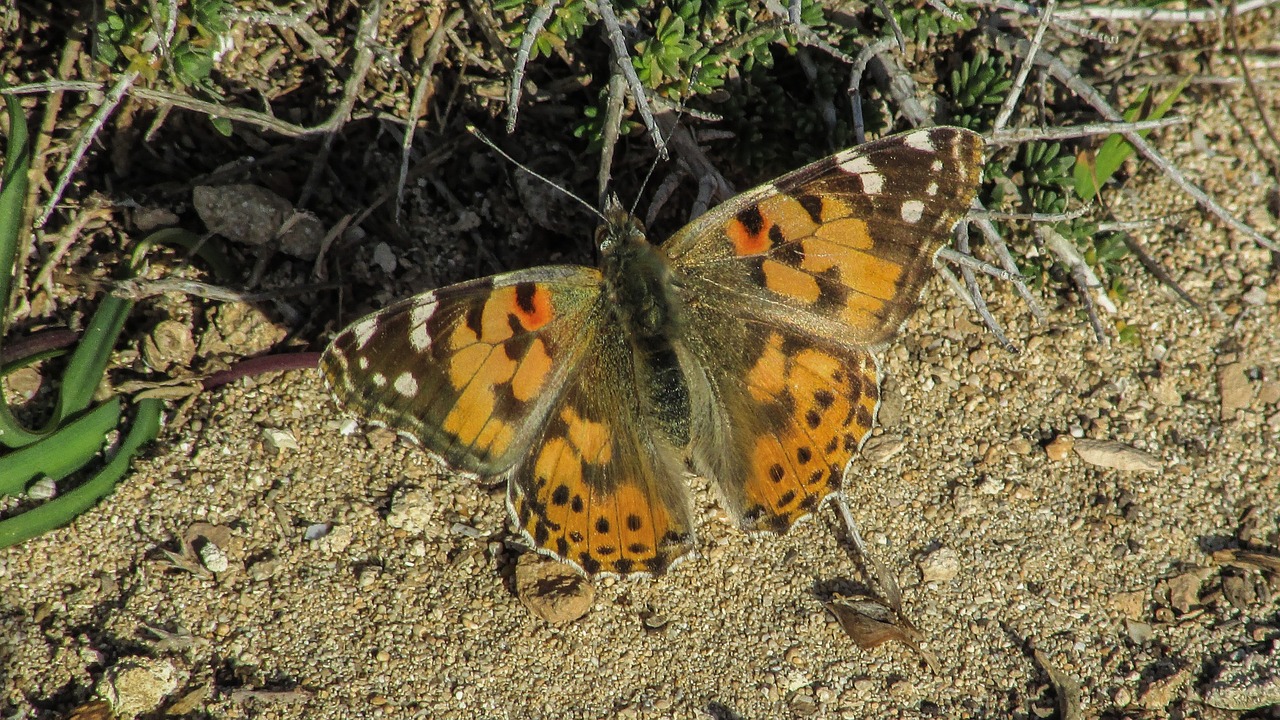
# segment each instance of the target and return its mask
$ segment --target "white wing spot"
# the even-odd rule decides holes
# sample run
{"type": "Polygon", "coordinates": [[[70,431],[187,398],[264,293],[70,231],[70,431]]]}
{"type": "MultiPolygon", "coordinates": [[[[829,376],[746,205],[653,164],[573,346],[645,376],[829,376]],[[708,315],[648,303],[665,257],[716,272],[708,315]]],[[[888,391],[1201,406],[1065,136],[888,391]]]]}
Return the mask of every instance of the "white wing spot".
{"type": "Polygon", "coordinates": [[[385,387],[387,384],[387,378],[382,372],[375,372],[369,377],[372,384],[378,387],[385,387]]]}
{"type": "Polygon", "coordinates": [[[935,159],[931,165],[931,171],[935,173],[940,173],[943,169],[943,163],[941,160],[935,159]]]}
{"type": "Polygon", "coordinates": [[[865,155],[860,154],[855,150],[847,150],[836,154],[835,159],[841,169],[852,174],[858,175],[870,172],[875,172],[876,168],[865,155]]]}
{"type": "Polygon", "coordinates": [[[397,392],[404,397],[412,397],[416,395],[418,391],[418,384],[416,379],[408,372],[403,372],[395,379],[394,386],[397,392]]]}
{"type": "Polygon", "coordinates": [[[931,134],[928,130],[908,134],[904,139],[906,146],[919,150],[932,152],[936,150],[931,138],[931,134]]]}
{"type": "Polygon", "coordinates": [[[379,320],[378,316],[373,316],[360,321],[352,327],[351,331],[357,342],[357,349],[362,349],[369,341],[378,328],[379,320]]]}
{"type": "Polygon", "coordinates": [[[926,189],[926,193],[930,196],[936,196],[939,189],[939,185],[935,182],[930,182],[926,189]]]}
{"type": "Polygon", "coordinates": [[[368,370],[370,363],[368,358],[364,356],[357,357],[357,364],[360,370],[368,370]]]}
{"type": "Polygon", "coordinates": [[[852,175],[858,176],[862,183],[864,192],[868,194],[879,194],[883,188],[884,178],[877,170],[874,164],[865,156],[859,154],[853,149],[836,154],[835,159],[840,169],[852,175]]]}
{"type": "Polygon", "coordinates": [[[922,217],[924,206],[922,202],[918,200],[908,200],[903,203],[901,209],[901,216],[904,221],[913,224],[919,222],[922,217]]]}
{"type": "Polygon", "coordinates": [[[431,337],[427,325],[437,306],[436,302],[429,302],[414,307],[410,314],[411,327],[410,334],[410,343],[415,350],[422,351],[431,345],[431,337]]]}

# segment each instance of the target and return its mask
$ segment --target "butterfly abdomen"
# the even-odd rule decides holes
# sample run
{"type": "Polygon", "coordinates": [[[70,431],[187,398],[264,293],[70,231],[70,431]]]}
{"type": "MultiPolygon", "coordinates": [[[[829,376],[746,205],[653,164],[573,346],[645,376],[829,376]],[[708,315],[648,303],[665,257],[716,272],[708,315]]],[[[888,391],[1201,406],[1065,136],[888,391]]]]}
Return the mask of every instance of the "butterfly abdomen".
{"type": "Polygon", "coordinates": [[[681,336],[688,318],[683,303],[673,290],[672,273],[664,257],[638,233],[605,249],[602,271],[614,322],[622,327],[631,347],[638,388],[646,395],[640,400],[646,413],[655,417],[658,426],[675,445],[684,446],[689,442],[690,404],[688,385],[677,356],[675,343],[681,336]]]}

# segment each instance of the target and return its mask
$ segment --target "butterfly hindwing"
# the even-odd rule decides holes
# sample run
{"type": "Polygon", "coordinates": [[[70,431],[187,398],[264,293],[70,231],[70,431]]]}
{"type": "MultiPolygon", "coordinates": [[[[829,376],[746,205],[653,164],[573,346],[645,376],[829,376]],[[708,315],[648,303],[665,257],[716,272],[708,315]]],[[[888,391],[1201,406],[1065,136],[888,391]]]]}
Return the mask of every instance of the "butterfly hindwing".
{"type": "Polygon", "coordinates": [[[651,422],[651,409],[642,399],[628,342],[616,325],[602,325],[586,349],[590,362],[580,365],[527,458],[511,471],[508,499],[517,523],[537,545],[591,573],[660,573],[693,548],[694,536],[688,494],[683,482],[681,454],[651,422]]]}

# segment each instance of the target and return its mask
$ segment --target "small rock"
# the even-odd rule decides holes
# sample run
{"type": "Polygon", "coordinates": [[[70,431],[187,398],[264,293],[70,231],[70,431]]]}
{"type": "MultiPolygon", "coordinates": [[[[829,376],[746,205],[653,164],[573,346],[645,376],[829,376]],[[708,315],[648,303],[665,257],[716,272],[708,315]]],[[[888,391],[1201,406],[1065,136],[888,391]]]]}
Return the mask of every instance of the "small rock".
{"type": "Polygon", "coordinates": [[[307,527],[304,533],[304,540],[309,541],[317,541],[327,536],[333,527],[332,523],[324,522],[326,523],[315,523],[307,527]]]}
{"type": "Polygon", "coordinates": [[[393,498],[386,520],[387,524],[413,534],[422,534],[439,526],[436,520],[436,503],[429,492],[422,488],[400,489],[393,498]]]}
{"type": "Polygon", "coordinates": [[[27,499],[41,501],[51,499],[57,495],[58,490],[56,481],[52,478],[47,476],[43,476],[33,481],[27,488],[26,493],[27,499]]]}
{"type": "Polygon", "coordinates": [[[119,660],[105,672],[96,689],[97,694],[110,705],[117,717],[130,718],[155,711],[166,697],[177,689],[178,683],[175,668],[167,661],[142,657],[127,657],[119,660]]]}
{"type": "Polygon", "coordinates": [[[355,535],[349,526],[342,525],[333,527],[327,535],[319,540],[317,545],[322,552],[334,554],[339,554],[345,551],[349,547],[355,535]]]}
{"type": "Polygon", "coordinates": [[[1145,593],[1140,591],[1122,592],[1114,594],[1110,599],[1110,605],[1124,617],[1135,620],[1140,618],[1144,609],[1145,593]]]}
{"type": "Polygon", "coordinates": [[[1056,438],[1045,447],[1046,454],[1050,461],[1055,462],[1059,462],[1063,460],[1068,456],[1075,444],[1075,440],[1068,434],[1059,434],[1056,438]]]}
{"type": "Polygon", "coordinates": [[[231,354],[237,357],[250,356],[268,351],[287,336],[287,331],[277,325],[259,309],[246,303],[231,302],[220,305],[210,311],[212,323],[201,337],[198,351],[201,356],[231,354]]]}
{"type": "Polygon", "coordinates": [[[862,454],[869,461],[876,464],[882,464],[900,451],[904,445],[904,440],[901,435],[887,433],[867,440],[862,450],[862,454]]]}
{"type": "Polygon", "coordinates": [[[890,428],[899,426],[905,410],[905,401],[895,382],[885,383],[885,386],[881,392],[881,403],[876,420],[881,427],[890,428]]]}
{"type": "Polygon", "coordinates": [[[944,547],[935,550],[922,558],[918,564],[922,577],[922,582],[928,583],[933,582],[946,582],[956,578],[960,569],[959,555],[951,548],[944,547]]]}
{"type": "Polygon", "coordinates": [[[298,442],[291,432],[287,430],[272,428],[263,428],[262,433],[267,446],[277,451],[282,450],[295,450],[299,449],[298,442]]]}
{"type": "Polygon", "coordinates": [[[1132,472],[1158,472],[1163,466],[1159,459],[1152,455],[1136,448],[1115,441],[1080,438],[1075,441],[1074,450],[1081,459],[1090,464],[1100,467],[1132,472]]]}
{"type": "Polygon", "coordinates": [[[162,373],[173,367],[184,368],[189,366],[195,354],[196,348],[190,328],[186,324],[173,320],[163,320],[143,339],[141,351],[144,362],[151,368],[162,373]]]}
{"type": "Polygon", "coordinates": [[[39,371],[32,367],[28,366],[15,369],[4,378],[8,390],[18,396],[21,401],[26,401],[34,398],[42,384],[44,378],[39,371]]]}
{"type": "Polygon", "coordinates": [[[1267,304],[1268,300],[1268,295],[1266,289],[1260,286],[1254,286],[1247,291],[1241,296],[1241,300],[1248,305],[1260,306],[1267,304]]]}
{"type": "Polygon", "coordinates": [[[1280,663],[1276,662],[1274,651],[1266,652],[1242,649],[1221,664],[1218,673],[1205,689],[1204,698],[1207,705],[1226,710],[1246,711],[1280,704],[1280,663]]]}
{"type": "Polygon", "coordinates": [[[1280,404],[1280,379],[1271,379],[1262,383],[1258,393],[1258,400],[1263,406],[1268,406],[1280,404]]]}
{"type": "Polygon", "coordinates": [[[395,255],[386,242],[379,242],[374,248],[373,253],[372,262],[383,270],[386,274],[390,274],[396,269],[397,263],[395,255]]]}
{"type": "Polygon", "coordinates": [[[1182,667],[1169,676],[1150,682],[1140,693],[1138,697],[1138,704],[1147,709],[1154,710],[1167,708],[1174,701],[1175,697],[1192,677],[1191,670],[1187,667],[1182,667]]]}
{"type": "Polygon", "coordinates": [[[205,568],[215,573],[219,573],[226,572],[229,566],[228,558],[225,551],[217,545],[212,542],[206,542],[200,547],[199,552],[201,561],[205,568]]]}
{"type": "Polygon", "coordinates": [[[1158,380],[1151,383],[1150,390],[1155,400],[1162,405],[1169,407],[1176,407],[1181,405],[1183,400],[1182,395],[1178,388],[1176,378],[1170,375],[1165,375],[1158,380]]]}
{"type": "Polygon", "coordinates": [[[1218,368],[1218,380],[1220,395],[1220,418],[1223,422],[1234,420],[1237,411],[1245,408],[1252,402],[1254,389],[1247,374],[1247,365],[1243,362],[1237,362],[1218,368]]]}
{"type": "Polygon", "coordinates": [[[282,252],[304,260],[313,260],[319,255],[327,230],[321,220],[309,211],[296,211],[286,222],[279,237],[279,247],[282,252]]]}
{"type": "Polygon", "coordinates": [[[1257,601],[1258,597],[1254,585],[1249,578],[1236,574],[1227,574],[1222,578],[1223,593],[1230,604],[1240,610],[1246,610],[1257,601]]]}
{"type": "Polygon", "coordinates": [[[1153,638],[1153,628],[1149,623],[1126,619],[1125,622],[1126,632],[1132,641],[1137,645],[1142,646],[1147,644],[1153,638]]]}
{"type": "Polygon", "coordinates": [[[200,186],[193,189],[193,204],[197,213],[208,229],[234,242],[256,247],[270,243],[295,211],[291,202],[264,187],[245,184],[233,184],[222,186],[200,186]]]}
{"type": "Polygon", "coordinates": [[[567,565],[531,552],[521,556],[516,566],[515,583],[517,596],[530,611],[550,623],[559,624],[569,623],[582,617],[590,610],[595,596],[594,587],[572,568],[567,565]]]}
{"type": "Polygon", "coordinates": [[[1187,613],[1191,608],[1200,605],[1199,593],[1201,585],[1210,575],[1213,571],[1209,568],[1199,568],[1167,579],[1167,583],[1170,601],[1170,605],[1180,613],[1187,613]]]}

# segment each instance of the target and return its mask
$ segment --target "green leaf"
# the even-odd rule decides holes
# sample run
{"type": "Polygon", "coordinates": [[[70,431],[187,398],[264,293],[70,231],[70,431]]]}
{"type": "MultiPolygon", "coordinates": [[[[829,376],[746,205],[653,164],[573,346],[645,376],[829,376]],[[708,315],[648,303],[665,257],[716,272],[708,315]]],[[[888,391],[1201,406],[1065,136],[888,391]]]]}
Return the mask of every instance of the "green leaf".
{"type": "MultiPolygon", "coordinates": [[[[1135,151],[1132,145],[1120,134],[1109,135],[1091,161],[1083,157],[1076,165],[1074,176],[1076,194],[1085,201],[1092,200],[1098,193],[1100,188],[1121,166],[1135,151]]],[[[1192,77],[1186,76],[1145,119],[1152,120],[1159,120],[1169,111],[1189,82],[1192,77]]],[[[1124,120],[1132,122],[1137,119],[1150,90],[1150,87],[1144,89],[1124,113],[1124,120]]],[[[1151,133],[1151,129],[1138,131],[1139,137],[1145,137],[1151,133]]]]}

